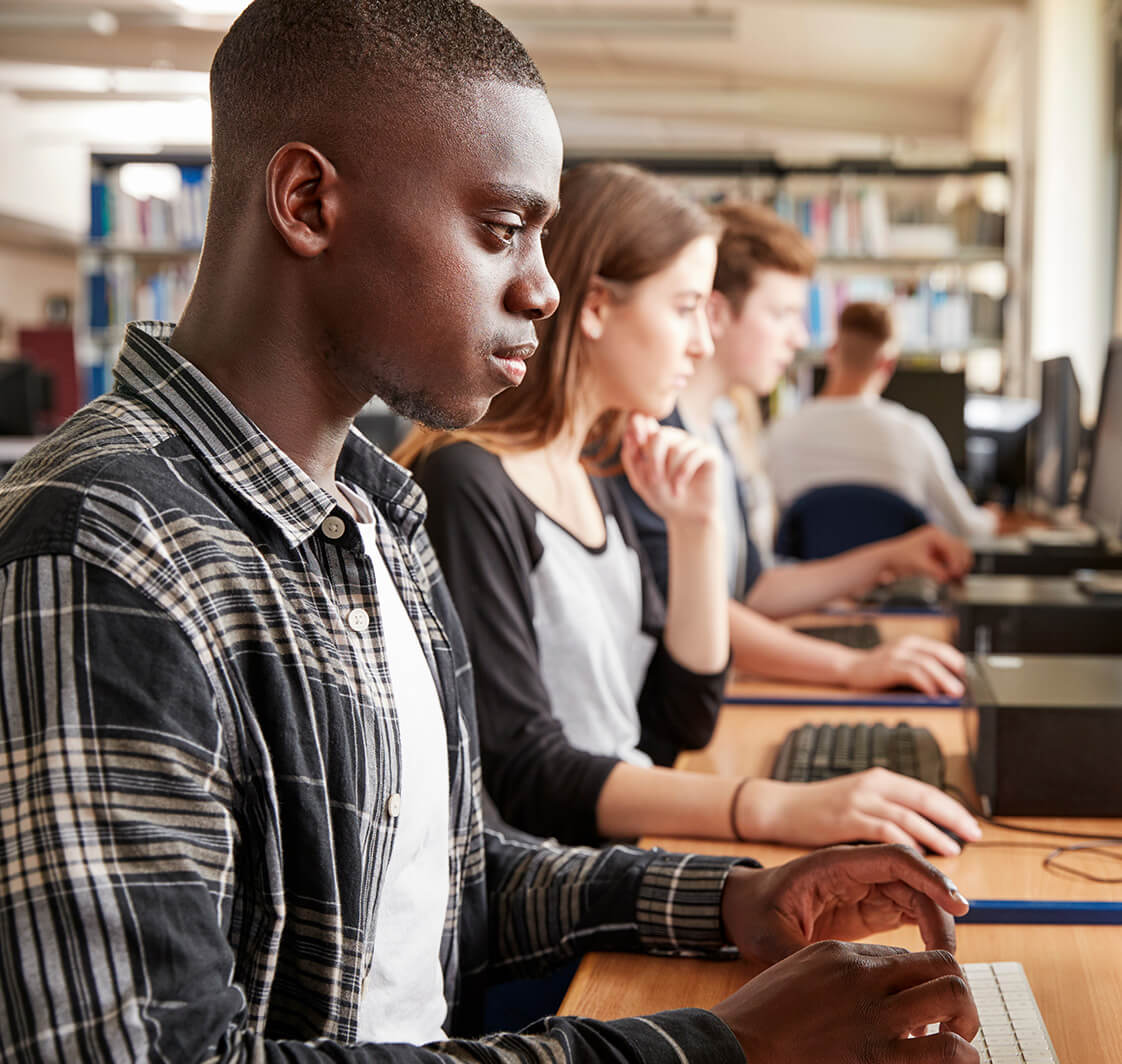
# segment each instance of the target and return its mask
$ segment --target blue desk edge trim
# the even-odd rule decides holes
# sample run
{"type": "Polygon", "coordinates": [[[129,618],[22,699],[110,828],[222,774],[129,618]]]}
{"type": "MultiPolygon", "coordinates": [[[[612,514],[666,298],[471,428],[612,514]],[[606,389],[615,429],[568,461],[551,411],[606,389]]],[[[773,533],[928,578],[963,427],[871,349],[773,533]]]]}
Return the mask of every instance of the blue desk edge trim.
{"type": "Polygon", "coordinates": [[[848,693],[834,697],[829,696],[741,695],[725,695],[724,702],[731,704],[754,705],[845,707],[907,707],[924,708],[937,707],[960,708],[963,704],[961,699],[950,696],[927,696],[920,694],[911,695],[907,694],[878,696],[873,693],[863,695],[848,693]]]}
{"type": "Polygon", "coordinates": [[[977,899],[970,902],[971,908],[965,916],[956,918],[957,923],[1112,925],[1122,924],[1122,902],[1015,899],[977,899]]]}

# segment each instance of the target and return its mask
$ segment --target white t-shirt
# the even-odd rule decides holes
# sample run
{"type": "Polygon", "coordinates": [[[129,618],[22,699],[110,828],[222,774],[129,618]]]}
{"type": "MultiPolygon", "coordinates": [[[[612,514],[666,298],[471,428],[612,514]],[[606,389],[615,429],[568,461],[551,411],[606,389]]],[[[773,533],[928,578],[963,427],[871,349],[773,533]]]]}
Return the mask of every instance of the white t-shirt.
{"type": "Polygon", "coordinates": [[[396,831],[377,914],[372,965],[364,982],[358,1018],[359,1040],[421,1044],[444,1039],[442,1026],[447,1009],[439,954],[449,891],[449,785],[446,729],[436,686],[421,646],[377,543],[376,513],[366,500],[339,484],[360,517],[359,530],[375,571],[378,602],[395,705],[398,711],[402,759],[396,831]]]}
{"type": "Polygon", "coordinates": [[[890,490],[921,508],[932,522],[962,537],[982,537],[994,534],[997,516],[975,505],[956,473],[946,445],[928,419],[898,404],[873,395],[852,397],[821,397],[808,400],[800,409],[774,423],[764,436],[763,459],[781,511],[809,489],[839,483],[871,484],[890,490]]]}
{"type": "Polygon", "coordinates": [[[554,712],[569,742],[579,749],[647,766],[652,762],[638,747],[642,733],[637,704],[656,645],[655,639],[642,631],[642,580],[638,557],[624,540],[614,516],[605,514],[606,540],[601,548],[589,548],[539,510],[535,517],[535,531],[543,547],[542,557],[530,576],[534,607],[533,621],[543,681],[554,712]]]}

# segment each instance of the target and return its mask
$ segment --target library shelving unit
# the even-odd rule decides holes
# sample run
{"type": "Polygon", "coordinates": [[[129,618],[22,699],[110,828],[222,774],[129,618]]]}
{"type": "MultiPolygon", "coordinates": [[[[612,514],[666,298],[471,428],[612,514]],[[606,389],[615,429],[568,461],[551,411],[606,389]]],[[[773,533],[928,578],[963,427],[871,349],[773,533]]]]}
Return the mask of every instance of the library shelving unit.
{"type": "Polygon", "coordinates": [[[91,156],[89,237],[79,252],[79,287],[76,320],[76,354],[89,398],[105,390],[127,321],[138,319],[176,320],[192,285],[203,237],[210,184],[209,156],[204,152],[165,152],[147,155],[100,153],[91,156]],[[179,170],[178,191],[159,197],[136,198],[122,186],[121,171],[129,163],[160,163],[179,170]]]}
{"type": "MultiPolygon", "coordinates": [[[[76,353],[87,399],[106,391],[128,320],[177,320],[189,294],[202,245],[210,187],[210,156],[204,151],[167,151],[156,154],[96,153],[91,156],[89,240],[79,249],[80,290],[78,294],[75,337],[76,353]],[[179,170],[179,191],[169,197],[137,199],[122,188],[121,168],[130,163],[170,164],[179,170]]],[[[375,441],[390,449],[409,427],[376,398],[361,412],[360,425],[375,441]]]]}
{"type": "Polygon", "coordinates": [[[765,203],[803,232],[819,257],[810,291],[807,320],[810,343],[804,359],[817,360],[833,340],[837,312],[850,300],[875,300],[892,306],[901,358],[966,370],[976,390],[997,390],[1007,356],[1006,323],[1014,293],[1015,274],[1007,261],[1005,223],[1012,193],[1008,166],[1004,160],[983,159],[947,166],[907,166],[885,158],[842,159],[826,164],[790,164],[771,157],[688,158],[636,158],[635,163],[668,176],[704,203],[742,198],[765,203]]]}
{"type": "MultiPolygon", "coordinates": [[[[1009,169],[1004,160],[983,159],[947,166],[907,166],[885,158],[842,159],[826,164],[790,164],[769,156],[708,158],[650,157],[633,159],[637,164],[671,178],[704,203],[743,198],[766,203],[804,232],[818,255],[818,267],[811,286],[807,319],[810,343],[803,359],[816,360],[831,342],[837,312],[847,301],[872,299],[892,305],[902,359],[966,370],[972,390],[998,390],[1009,355],[1006,338],[1016,278],[1006,256],[1005,221],[1011,194],[1009,169]]],[[[152,155],[98,153],[91,156],[91,220],[89,241],[81,248],[76,347],[91,395],[104,389],[125,322],[135,318],[176,319],[188,294],[201,246],[209,187],[209,158],[205,152],[173,151],[152,155]],[[168,200],[136,200],[121,188],[120,167],[133,162],[168,163],[180,168],[180,192],[168,200]]]]}

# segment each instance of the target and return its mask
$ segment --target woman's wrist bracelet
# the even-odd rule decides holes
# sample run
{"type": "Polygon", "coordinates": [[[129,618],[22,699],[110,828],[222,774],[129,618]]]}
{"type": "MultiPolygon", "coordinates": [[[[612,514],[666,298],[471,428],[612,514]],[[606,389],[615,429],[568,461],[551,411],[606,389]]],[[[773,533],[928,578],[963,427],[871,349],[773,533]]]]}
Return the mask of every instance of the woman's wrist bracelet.
{"type": "Polygon", "coordinates": [[[738,827],[737,816],[737,811],[738,803],[742,790],[752,777],[746,775],[737,784],[733,791],[729,809],[729,817],[733,838],[738,841],[744,842],[749,841],[746,837],[742,835],[738,827]]]}

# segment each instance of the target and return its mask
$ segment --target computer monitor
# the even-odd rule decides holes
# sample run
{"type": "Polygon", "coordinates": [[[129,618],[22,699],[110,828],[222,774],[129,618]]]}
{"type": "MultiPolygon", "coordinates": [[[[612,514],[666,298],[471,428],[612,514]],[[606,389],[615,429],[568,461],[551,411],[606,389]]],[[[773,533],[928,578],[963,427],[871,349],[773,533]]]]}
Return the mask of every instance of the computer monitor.
{"type": "Polygon", "coordinates": [[[1089,469],[1082,504],[1082,517],[1106,536],[1115,537],[1122,535],[1122,434],[1122,339],[1116,339],[1109,345],[1102,381],[1097,419],[1094,431],[1089,469]]]}
{"type": "MultiPolygon", "coordinates": [[[[938,367],[922,367],[899,364],[883,393],[885,399],[891,400],[927,417],[934,425],[947,445],[955,466],[962,470],[966,464],[966,432],[965,419],[966,383],[964,371],[945,371],[938,367]]],[[[813,370],[813,393],[818,395],[826,379],[826,367],[817,364],[813,370]]]]}
{"type": "Polygon", "coordinates": [[[1061,356],[1041,363],[1041,407],[1033,432],[1033,493],[1036,499],[1052,507],[1061,507],[1068,504],[1071,478],[1077,466],[1082,433],[1080,388],[1070,356],[1061,356]]]}
{"type": "Polygon", "coordinates": [[[51,377],[24,361],[0,361],[0,435],[31,436],[42,429],[42,414],[50,408],[52,400],[51,377]]]}

